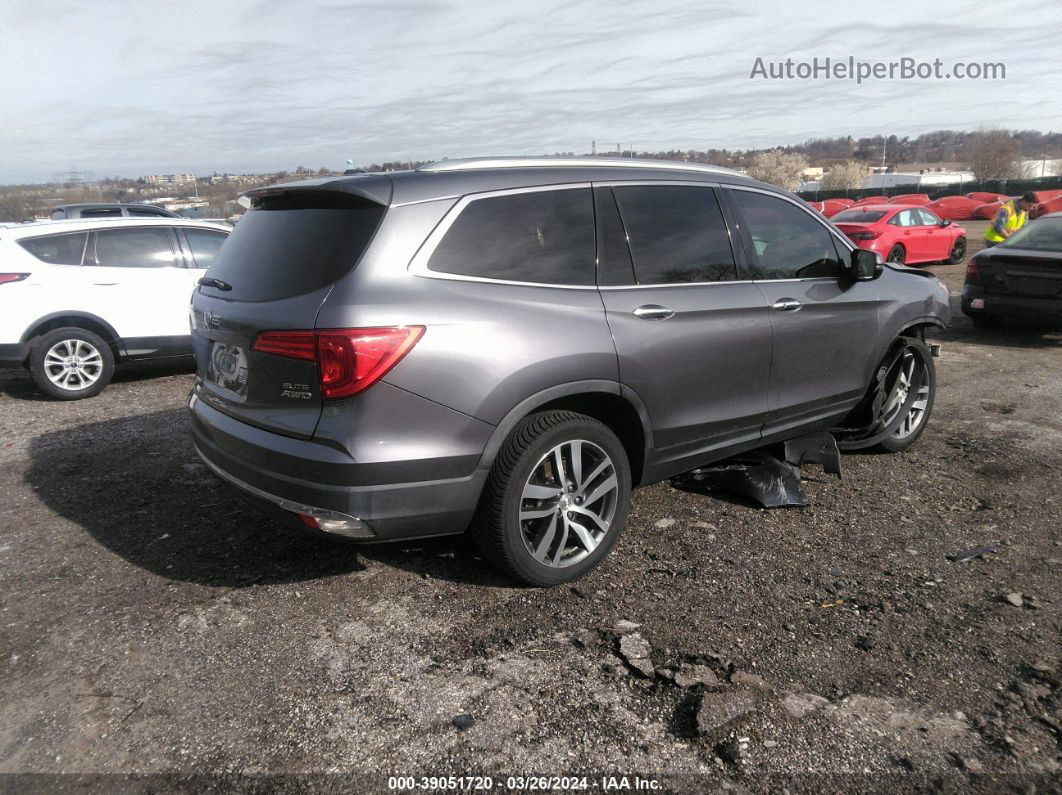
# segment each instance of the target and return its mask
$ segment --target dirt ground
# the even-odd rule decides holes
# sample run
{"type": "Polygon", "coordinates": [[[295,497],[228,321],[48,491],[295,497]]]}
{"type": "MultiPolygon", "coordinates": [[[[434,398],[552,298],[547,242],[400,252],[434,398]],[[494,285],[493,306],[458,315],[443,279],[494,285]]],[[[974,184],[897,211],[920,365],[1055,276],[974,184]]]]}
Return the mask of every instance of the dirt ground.
{"type": "MultiPolygon", "coordinates": [[[[389,790],[388,776],[490,775],[498,791],[544,783],[507,776],[586,776],[587,790],[605,790],[609,775],[639,776],[663,790],[706,792],[1060,791],[1062,674],[1062,334],[1033,327],[977,331],[958,313],[953,328],[940,334],[939,395],[929,427],[916,447],[901,455],[848,455],[841,481],[806,467],[809,508],[763,511],[744,501],[708,498],[659,485],[636,492],[626,532],[604,565],[576,586],[542,590],[516,587],[489,569],[459,540],[354,548],[289,535],[260,520],[204,469],[191,447],[184,407],[192,379],[188,368],[130,367],[97,399],[68,404],[43,400],[22,372],[0,375],[0,768],[6,790],[140,786],[146,791],[196,788],[389,790]],[[964,562],[953,556],[981,545],[993,550],[964,562]],[[105,777],[117,774],[161,776],[136,780],[105,777]]],[[[957,295],[964,266],[931,266],[957,295]]]]}

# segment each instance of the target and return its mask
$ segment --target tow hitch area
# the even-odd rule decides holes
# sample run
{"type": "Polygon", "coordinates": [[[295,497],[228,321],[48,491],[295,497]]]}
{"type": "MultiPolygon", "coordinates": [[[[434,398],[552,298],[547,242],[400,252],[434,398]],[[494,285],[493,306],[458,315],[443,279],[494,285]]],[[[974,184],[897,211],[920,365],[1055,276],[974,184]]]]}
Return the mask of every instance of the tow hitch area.
{"type": "Polygon", "coordinates": [[[671,479],[670,484],[677,489],[709,494],[720,491],[727,491],[745,496],[768,508],[803,506],[807,504],[801,485],[800,464],[815,463],[822,465],[825,472],[841,476],[840,454],[833,435],[823,431],[786,442],[783,447],[784,460],[762,450],[739,455],[711,466],[698,468],[671,479]]]}

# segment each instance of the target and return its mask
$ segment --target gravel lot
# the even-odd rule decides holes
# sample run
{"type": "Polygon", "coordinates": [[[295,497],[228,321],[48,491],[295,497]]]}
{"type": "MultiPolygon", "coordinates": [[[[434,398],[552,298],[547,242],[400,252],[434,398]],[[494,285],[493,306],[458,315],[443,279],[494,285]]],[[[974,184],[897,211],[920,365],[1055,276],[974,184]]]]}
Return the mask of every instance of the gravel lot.
{"type": "MultiPolygon", "coordinates": [[[[205,471],[190,445],[184,403],[192,381],[189,368],[130,367],[98,398],[69,405],[43,400],[21,372],[0,375],[0,596],[0,774],[167,774],[139,786],[181,789],[209,783],[245,789],[301,785],[311,790],[386,791],[389,775],[493,775],[500,790],[509,774],[587,775],[589,789],[602,789],[601,774],[642,775],[673,791],[1060,791],[1062,645],[1062,335],[1035,327],[977,331],[960,315],[943,335],[935,413],[919,445],[902,455],[846,455],[843,481],[805,467],[809,508],[771,511],[658,486],[636,492],[626,533],[603,566],[572,588],[522,589],[495,574],[459,540],[354,548],[288,535],[264,523],[205,471]],[[995,550],[962,563],[950,556],[986,544],[995,550]]],[[[8,777],[4,787],[110,786],[130,780],[8,777]]],[[[932,266],[957,294],[963,266],[932,266]]]]}

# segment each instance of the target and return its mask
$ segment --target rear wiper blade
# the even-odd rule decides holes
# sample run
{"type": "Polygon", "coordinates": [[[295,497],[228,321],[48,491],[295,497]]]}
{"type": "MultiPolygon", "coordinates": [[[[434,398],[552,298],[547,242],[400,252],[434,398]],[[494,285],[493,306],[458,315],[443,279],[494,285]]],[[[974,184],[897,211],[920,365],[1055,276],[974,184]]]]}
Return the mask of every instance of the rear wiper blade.
{"type": "Polygon", "coordinates": [[[211,277],[201,277],[197,282],[199,285],[212,287],[224,291],[228,291],[232,289],[232,285],[219,279],[211,277]]]}

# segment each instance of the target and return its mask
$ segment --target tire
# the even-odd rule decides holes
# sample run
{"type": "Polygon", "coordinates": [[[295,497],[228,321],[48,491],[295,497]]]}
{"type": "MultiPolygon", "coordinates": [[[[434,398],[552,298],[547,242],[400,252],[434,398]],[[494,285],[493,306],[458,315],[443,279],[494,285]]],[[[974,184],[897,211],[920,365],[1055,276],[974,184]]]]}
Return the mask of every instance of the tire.
{"type": "Polygon", "coordinates": [[[114,370],[114,356],[109,344],[93,332],[77,327],[65,327],[48,332],[33,343],[29,358],[29,371],[39,389],[48,396],[61,400],[76,400],[96,396],[111,380],[114,370]]]}
{"type": "Polygon", "coordinates": [[[567,411],[551,411],[533,414],[519,422],[506,439],[493,464],[471,529],[474,540],[485,557],[505,573],[532,586],[552,586],[576,580],[595,568],[608,553],[621,533],[629,506],[631,479],[628,457],[617,436],[602,423],[587,416],[567,411]],[[575,471],[581,471],[581,483],[573,483],[575,471]],[[572,466],[578,454],[580,467],[572,466]]]}
{"type": "Polygon", "coordinates": [[[904,265],[906,256],[904,245],[896,243],[890,250],[886,258],[886,261],[897,265],[904,265]]]}
{"type": "MultiPolygon", "coordinates": [[[[917,339],[905,339],[905,348],[904,357],[911,356],[915,366],[912,372],[913,380],[919,380],[921,384],[919,391],[925,389],[925,397],[917,397],[907,413],[907,416],[896,431],[877,444],[880,450],[893,453],[903,451],[915,444],[928,423],[935,400],[936,384],[935,366],[928,347],[917,339]],[[916,374],[919,367],[922,371],[921,378],[916,374]]],[[[904,399],[910,392],[909,388],[904,394],[904,399]]]]}
{"type": "Polygon", "coordinates": [[[951,249],[949,256],[945,261],[946,264],[956,264],[960,263],[965,259],[967,250],[967,240],[965,236],[961,236],[956,239],[951,249]]]}
{"type": "Polygon", "coordinates": [[[968,316],[975,327],[981,329],[993,329],[1001,327],[1002,319],[995,316],[980,314],[970,314],[968,316]]]}

